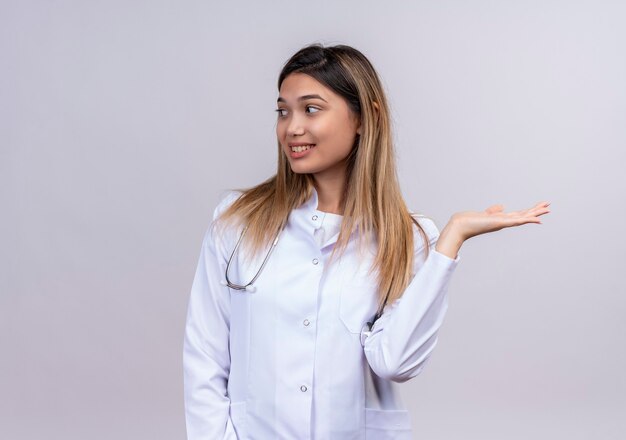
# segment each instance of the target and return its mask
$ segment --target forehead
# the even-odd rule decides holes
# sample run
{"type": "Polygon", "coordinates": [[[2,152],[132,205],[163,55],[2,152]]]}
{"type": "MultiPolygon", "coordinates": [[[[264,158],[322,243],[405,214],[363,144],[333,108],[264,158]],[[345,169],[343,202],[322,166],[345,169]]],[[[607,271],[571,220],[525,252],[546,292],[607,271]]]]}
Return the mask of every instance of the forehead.
{"type": "Polygon", "coordinates": [[[290,100],[294,100],[303,95],[316,94],[320,95],[322,98],[328,101],[336,99],[337,95],[330,89],[309,75],[301,73],[291,73],[283,81],[280,88],[279,97],[288,101],[290,100]]]}

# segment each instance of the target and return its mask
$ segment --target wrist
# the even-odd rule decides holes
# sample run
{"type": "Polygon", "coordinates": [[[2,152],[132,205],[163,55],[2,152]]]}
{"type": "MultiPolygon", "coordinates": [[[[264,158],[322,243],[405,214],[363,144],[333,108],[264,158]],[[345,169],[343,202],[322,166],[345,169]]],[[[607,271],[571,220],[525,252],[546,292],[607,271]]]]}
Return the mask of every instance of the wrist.
{"type": "Polygon", "coordinates": [[[451,218],[442,230],[440,235],[444,235],[451,238],[448,239],[455,241],[460,245],[467,239],[464,237],[458,222],[453,218],[451,218]]]}
{"type": "Polygon", "coordinates": [[[443,229],[440,234],[437,242],[435,248],[436,251],[453,259],[457,258],[459,249],[460,249],[464,241],[462,236],[454,222],[450,221],[443,229]]]}

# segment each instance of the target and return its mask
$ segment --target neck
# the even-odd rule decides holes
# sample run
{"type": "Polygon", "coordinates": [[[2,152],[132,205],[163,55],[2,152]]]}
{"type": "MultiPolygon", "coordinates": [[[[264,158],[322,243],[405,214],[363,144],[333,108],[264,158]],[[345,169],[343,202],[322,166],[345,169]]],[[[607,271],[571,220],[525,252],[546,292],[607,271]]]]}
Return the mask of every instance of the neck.
{"type": "Polygon", "coordinates": [[[321,211],[342,215],[344,211],[343,201],[343,197],[345,185],[345,173],[337,173],[336,175],[323,177],[318,175],[314,175],[314,183],[318,196],[318,204],[317,209],[321,211]]]}

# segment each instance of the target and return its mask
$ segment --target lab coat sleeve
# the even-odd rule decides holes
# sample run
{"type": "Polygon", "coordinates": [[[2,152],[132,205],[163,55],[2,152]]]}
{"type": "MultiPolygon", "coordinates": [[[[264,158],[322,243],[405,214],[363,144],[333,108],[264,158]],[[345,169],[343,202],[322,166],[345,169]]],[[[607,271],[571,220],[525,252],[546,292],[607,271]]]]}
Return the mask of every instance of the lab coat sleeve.
{"type": "Polygon", "coordinates": [[[435,246],[440,234],[434,222],[429,217],[423,217],[418,220],[429,237],[430,248],[428,258],[425,257],[424,241],[420,234],[415,233],[415,242],[422,244],[416,246],[414,267],[417,271],[401,297],[386,305],[381,316],[374,324],[364,343],[364,351],[368,362],[373,372],[380,377],[397,382],[404,382],[418,375],[429,358],[437,342],[437,333],[443,321],[448,305],[447,289],[454,271],[460,260],[460,255],[453,259],[435,250],[435,246]]]}
{"type": "Polygon", "coordinates": [[[222,199],[213,213],[213,221],[204,235],[199,258],[189,298],[184,336],[183,359],[185,416],[188,440],[196,440],[237,439],[229,414],[230,400],[227,394],[227,386],[230,368],[229,335],[230,315],[230,295],[228,287],[219,284],[223,278],[227,259],[221,238],[214,233],[213,226],[217,216],[233,198],[232,192],[222,199]]]}

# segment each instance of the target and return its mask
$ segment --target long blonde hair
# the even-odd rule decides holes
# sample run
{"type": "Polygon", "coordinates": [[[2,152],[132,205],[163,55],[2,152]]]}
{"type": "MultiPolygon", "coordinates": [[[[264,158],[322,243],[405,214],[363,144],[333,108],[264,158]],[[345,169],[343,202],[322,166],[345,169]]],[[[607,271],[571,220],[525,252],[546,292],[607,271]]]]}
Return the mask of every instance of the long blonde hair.
{"type": "MultiPolygon", "coordinates": [[[[358,227],[360,245],[376,237],[378,244],[372,270],[378,271],[378,311],[401,296],[413,276],[414,250],[413,224],[417,226],[428,256],[429,242],[426,232],[408,210],[401,193],[397,175],[389,108],[381,82],[371,63],[361,52],[347,45],[325,47],[316,43],[300,49],[285,64],[278,78],[278,89],[289,74],[297,72],[307,74],[345,98],[350,110],[360,117],[362,132],[357,138],[348,159],[346,186],[344,194],[344,216],[340,232],[331,256],[344,251],[352,231],[358,227]]],[[[314,187],[312,175],[293,173],[279,142],[277,173],[263,182],[250,188],[236,189],[243,193],[218,218],[225,223],[233,219],[248,227],[242,245],[246,244],[253,254],[266,249],[286,222],[290,212],[310,198],[314,187]]]]}

